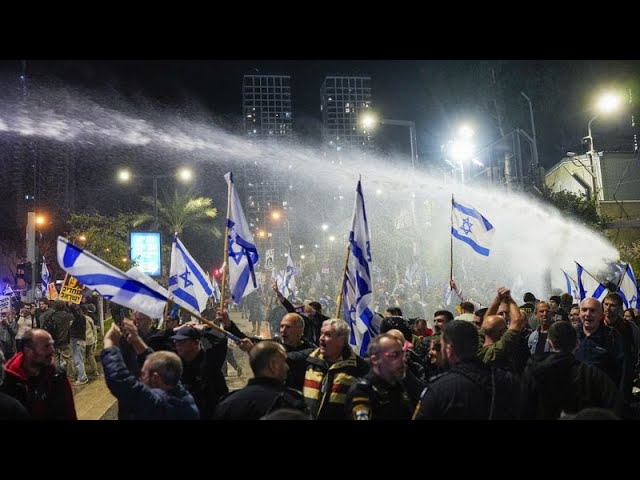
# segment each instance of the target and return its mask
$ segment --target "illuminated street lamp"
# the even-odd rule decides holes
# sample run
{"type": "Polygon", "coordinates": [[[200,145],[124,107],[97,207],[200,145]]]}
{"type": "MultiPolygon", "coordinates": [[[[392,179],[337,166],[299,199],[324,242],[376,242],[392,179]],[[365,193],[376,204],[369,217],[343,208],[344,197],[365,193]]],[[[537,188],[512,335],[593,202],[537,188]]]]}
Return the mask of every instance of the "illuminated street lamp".
{"type": "Polygon", "coordinates": [[[589,139],[589,153],[593,159],[595,152],[591,126],[594,120],[595,120],[602,114],[607,114],[615,111],[621,106],[621,97],[615,93],[607,92],[599,97],[596,103],[596,108],[598,112],[588,121],[588,136],[584,138],[589,139]]]}
{"type": "Polygon", "coordinates": [[[458,130],[456,137],[447,144],[446,149],[451,158],[456,161],[459,167],[461,178],[461,182],[464,183],[464,161],[467,161],[471,159],[475,150],[475,146],[471,140],[474,135],[473,129],[467,125],[462,125],[458,130]]]}
{"type": "MultiPolygon", "coordinates": [[[[117,174],[118,181],[122,183],[127,183],[135,177],[143,179],[153,179],[154,205],[154,220],[155,226],[153,227],[157,230],[159,225],[158,220],[158,203],[157,199],[158,195],[158,179],[169,178],[175,177],[171,174],[153,175],[155,174],[147,175],[132,174],[130,170],[124,167],[123,169],[119,170],[117,174]]],[[[192,180],[193,174],[191,170],[185,167],[178,170],[175,175],[180,181],[187,182],[192,180]]]]}
{"type": "Polygon", "coordinates": [[[595,104],[597,112],[588,122],[588,134],[586,138],[589,142],[589,149],[588,153],[590,161],[590,172],[593,184],[593,194],[598,195],[599,188],[597,183],[598,179],[594,163],[595,153],[596,155],[592,133],[592,123],[602,114],[607,114],[615,111],[621,106],[621,97],[613,92],[606,92],[599,97],[595,104]]]}
{"type": "Polygon", "coordinates": [[[409,135],[411,151],[411,161],[412,169],[415,168],[415,164],[417,147],[417,143],[415,129],[415,122],[404,120],[382,119],[378,119],[376,115],[370,112],[369,112],[362,115],[360,121],[362,127],[366,130],[374,129],[378,125],[387,125],[404,126],[409,127],[409,135]]]}

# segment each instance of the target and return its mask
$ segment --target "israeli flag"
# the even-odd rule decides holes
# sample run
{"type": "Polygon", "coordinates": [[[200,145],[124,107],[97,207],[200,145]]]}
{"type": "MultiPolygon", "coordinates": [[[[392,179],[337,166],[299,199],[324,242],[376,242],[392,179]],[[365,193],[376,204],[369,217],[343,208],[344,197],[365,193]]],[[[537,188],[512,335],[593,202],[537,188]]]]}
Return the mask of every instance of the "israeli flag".
{"type": "Polygon", "coordinates": [[[175,232],[172,247],[170,272],[168,289],[171,294],[171,299],[176,303],[185,308],[194,312],[202,312],[206,307],[207,300],[213,293],[213,288],[205,273],[189,253],[183,244],[179,239],[175,232]]]}
{"type": "Polygon", "coordinates": [[[259,259],[258,252],[240,203],[240,199],[234,186],[231,171],[224,176],[229,188],[230,208],[227,219],[228,235],[228,245],[229,285],[233,303],[238,304],[243,297],[258,289],[254,268],[259,259]]]}
{"type": "Polygon", "coordinates": [[[213,297],[215,302],[219,303],[220,301],[221,291],[220,293],[219,285],[215,277],[211,276],[207,273],[207,277],[209,280],[213,288],[213,297]]]}
{"type": "Polygon", "coordinates": [[[489,244],[495,230],[492,224],[481,214],[469,204],[464,205],[452,199],[452,219],[451,232],[453,237],[467,244],[477,253],[485,257],[489,257],[490,251],[489,244]]]}
{"type": "Polygon", "coordinates": [[[365,356],[370,340],[378,334],[378,330],[372,323],[375,314],[372,309],[373,301],[371,270],[371,261],[370,234],[361,183],[360,179],[357,184],[352,225],[349,237],[349,255],[345,273],[343,288],[343,305],[344,317],[350,327],[350,335],[349,342],[352,349],[361,356],[365,356]]]}
{"type": "Polygon", "coordinates": [[[579,263],[575,262],[577,267],[578,293],[579,291],[580,300],[590,297],[595,298],[601,302],[608,293],[608,289],[597,280],[582,267],[579,263]]]}
{"type": "Polygon", "coordinates": [[[295,268],[292,256],[291,242],[289,242],[288,249],[288,253],[286,270],[285,275],[285,284],[290,293],[294,296],[296,289],[295,272],[295,268]]]}
{"type": "Polygon", "coordinates": [[[57,246],[57,259],[61,268],[87,287],[107,299],[119,304],[141,312],[153,318],[161,318],[168,298],[169,292],[135,267],[125,273],[101,259],[77,246],[72,244],[65,237],[58,237],[57,246]]]}
{"type": "Polygon", "coordinates": [[[42,294],[41,298],[47,298],[48,290],[48,285],[50,281],[50,274],[46,262],[44,255],[42,259],[41,280],[42,278],[41,286],[42,294]]]}
{"type": "Polygon", "coordinates": [[[287,287],[285,279],[286,277],[286,272],[282,271],[278,271],[274,270],[276,274],[275,278],[278,283],[278,289],[281,294],[285,297],[288,298],[290,297],[290,293],[287,287]]]}
{"type": "Polygon", "coordinates": [[[617,293],[621,295],[625,309],[630,308],[638,308],[638,297],[640,293],[633,271],[629,263],[627,264],[622,278],[619,284],[617,293]]]}
{"type": "Polygon", "coordinates": [[[570,276],[563,270],[561,270],[565,278],[566,284],[566,293],[571,294],[575,301],[579,301],[581,300],[578,286],[575,280],[570,276]]]}

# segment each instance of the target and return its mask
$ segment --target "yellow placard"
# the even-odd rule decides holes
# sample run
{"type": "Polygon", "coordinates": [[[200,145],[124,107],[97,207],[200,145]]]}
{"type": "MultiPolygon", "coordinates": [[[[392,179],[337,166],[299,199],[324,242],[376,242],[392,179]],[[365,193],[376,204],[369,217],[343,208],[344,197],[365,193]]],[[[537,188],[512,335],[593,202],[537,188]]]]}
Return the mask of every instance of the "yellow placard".
{"type": "Polygon", "coordinates": [[[66,301],[67,302],[76,304],[80,304],[84,287],[76,278],[68,274],[66,274],[62,287],[58,296],[58,300],[66,301]]]}
{"type": "Polygon", "coordinates": [[[58,298],[58,292],[54,283],[53,282],[48,284],[47,294],[47,298],[50,300],[57,300],[58,298]]]}

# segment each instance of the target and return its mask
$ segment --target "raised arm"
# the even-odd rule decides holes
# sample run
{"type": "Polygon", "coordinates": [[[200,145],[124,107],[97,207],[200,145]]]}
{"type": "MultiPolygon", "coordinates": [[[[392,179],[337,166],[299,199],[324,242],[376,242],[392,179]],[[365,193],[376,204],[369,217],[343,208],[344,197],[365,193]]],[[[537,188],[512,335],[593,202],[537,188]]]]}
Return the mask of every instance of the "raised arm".
{"type": "Polygon", "coordinates": [[[279,301],[285,308],[289,313],[295,313],[295,308],[282,294],[279,290],[277,280],[274,280],[272,287],[273,290],[276,294],[277,298],[279,301]]]}

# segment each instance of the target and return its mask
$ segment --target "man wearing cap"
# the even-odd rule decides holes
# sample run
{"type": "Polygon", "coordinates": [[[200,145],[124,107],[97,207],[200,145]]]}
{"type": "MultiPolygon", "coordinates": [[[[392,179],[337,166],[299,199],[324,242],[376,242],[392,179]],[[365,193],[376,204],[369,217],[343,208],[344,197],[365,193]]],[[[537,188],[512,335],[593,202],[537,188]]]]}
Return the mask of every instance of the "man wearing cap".
{"type": "MultiPolygon", "coordinates": [[[[186,324],[178,328],[175,335],[170,338],[175,342],[176,352],[182,361],[183,369],[181,381],[194,398],[202,419],[211,419],[216,406],[221,396],[229,392],[221,369],[226,357],[227,345],[227,338],[204,325],[186,324]],[[202,347],[201,339],[204,335],[211,346],[206,349],[202,347]]],[[[127,319],[123,322],[125,328],[129,335],[127,339],[131,344],[138,355],[138,362],[143,362],[147,355],[153,352],[140,337],[133,322],[127,319]]]]}
{"type": "Polygon", "coordinates": [[[537,329],[538,323],[534,313],[535,312],[536,300],[534,294],[530,292],[526,292],[523,297],[525,303],[518,308],[525,314],[525,315],[530,328],[533,330],[537,329]]]}
{"type": "Polygon", "coordinates": [[[551,313],[552,321],[569,321],[568,313],[560,307],[561,301],[561,297],[557,295],[552,295],[549,300],[549,304],[551,313]]]}

